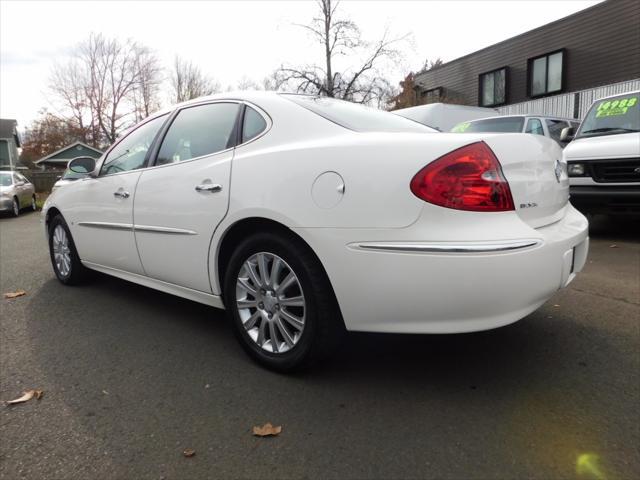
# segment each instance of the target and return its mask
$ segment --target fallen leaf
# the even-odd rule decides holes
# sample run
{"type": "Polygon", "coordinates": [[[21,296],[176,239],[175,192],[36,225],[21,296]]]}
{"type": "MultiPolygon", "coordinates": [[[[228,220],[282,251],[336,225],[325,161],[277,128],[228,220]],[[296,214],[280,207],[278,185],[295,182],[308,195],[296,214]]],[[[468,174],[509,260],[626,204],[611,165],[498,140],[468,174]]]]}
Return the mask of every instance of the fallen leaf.
{"type": "Polygon", "coordinates": [[[106,390],[102,390],[102,393],[105,395],[109,395],[109,392],[106,390]]]}
{"type": "Polygon", "coordinates": [[[615,244],[613,244],[608,247],[610,248],[617,248],[619,247],[615,244]]]}
{"type": "Polygon", "coordinates": [[[16,399],[5,402],[9,405],[27,402],[28,401],[35,397],[38,401],[42,398],[43,394],[43,390],[30,390],[23,392],[22,396],[16,399]]]}
{"type": "Polygon", "coordinates": [[[26,292],[23,290],[18,290],[14,292],[12,292],[4,293],[4,298],[9,299],[11,299],[26,295],[26,292]]]}
{"type": "Polygon", "coordinates": [[[560,307],[560,305],[559,304],[555,304],[552,306],[556,307],[560,307]]]}
{"type": "Polygon", "coordinates": [[[195,450],[187,448],[183,451],[183,455],[188,458],[192,457],[196,454],[195,450]]]}
{"type": "Polygon", "coordinates": [[[259,426],[253,426],[253,435],[262,437],[267,436],[275,436],[281,433],[283,427],[279,426],[274,426],[270,423],[267,423],[261,427],[259,426]]]}

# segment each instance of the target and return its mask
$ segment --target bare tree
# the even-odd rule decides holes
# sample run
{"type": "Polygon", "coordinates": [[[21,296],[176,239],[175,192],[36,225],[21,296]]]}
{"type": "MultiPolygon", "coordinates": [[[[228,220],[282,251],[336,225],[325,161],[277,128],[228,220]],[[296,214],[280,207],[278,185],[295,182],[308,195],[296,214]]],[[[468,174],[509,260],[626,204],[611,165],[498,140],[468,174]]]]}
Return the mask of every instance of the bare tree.
{"type": "Polygon", "coordinates": [[[301,93],[313,93],[363,103],[377,102],[381,104],[386,101],[390,90],[390,84],[378,67],[383,61],[395,60],[399,53],[395,47],[404,38],[390,38],[387,31],[378,41],[370,42],[364,40],[356,23],[351,20],[340,18],[335,14],[340,2],[329,0],[317,0],[319,15],[315,17],[309,25],[299,25],[322,45],[324,60],[321,65],[313,63],[299,67],[283,66],[277,70],[277,88],[292,88],[301,93]],[[347,68],[339,72],[334,63],[337,57],[348,55],[351,61],[359,61],[356,68],[347,68]]]}
{"type": "Polygon", "coordinates": [[[258,83],[247,76],[243,74],[243,77],[238,81],[237,86],[237,90],[261,90],[262,88],[258,83]]]}
{"type": "Polygon", "coordinates": [[[193,99],[198,97],[212,94],[220,91],[220,87],[219,83],[203,74],[199,67],[190,61],[185,60],[176,55],[174,62],[174,67],[171,76],[172,100],[178,103],[193,99]]]}
{"type": "Polygon", "coordinates": [[[163,70],[154,52],[145,47],[140,47],[136,52],[136,67],[139,72],[139,77],[133,92],[133,99],[136,121],[139,121],[149,116],[160,108],[160,102],[159,97],[163,70]]]}
{"type": "Polygon", "coordinates": [[[157,101],[157,91],[153,87],[157,82],[157,62],[148,49],[131,40],[123,42],[116,39],[109,39],[100,34],[91,34],[88,39],[75,46],[71,51],[70,58],[65,63],[54,65],[50,79],[50,89],[57,104],[61,106],[60,117],[73,120],[79,129],[88,131],[86,141],[94,146],[98,147],[113,143],[121,131],[140,118],[142,111],[150,113],[157,101]]]}

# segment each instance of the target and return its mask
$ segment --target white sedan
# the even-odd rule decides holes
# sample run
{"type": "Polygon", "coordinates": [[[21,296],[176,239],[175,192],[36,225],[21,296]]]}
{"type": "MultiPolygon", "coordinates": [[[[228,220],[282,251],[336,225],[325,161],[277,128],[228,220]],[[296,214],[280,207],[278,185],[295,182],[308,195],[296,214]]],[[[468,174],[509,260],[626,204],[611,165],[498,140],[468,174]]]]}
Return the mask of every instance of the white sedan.
{"type": "Polygon", "coordinates": [[[544,137],[521,134],[443,134],[399,116],[334,99],[263,92],[219,95],[191,101],[157,113],[124,134],[98,161],[85,157],[71,161],[70,170],[92,174],[52,193],[43,209],[53,268],[62,284],[77,284],[90,269],[226,310],[242,345],[253,358],[272,369],[289,370],[305,366],[329,352],[344,330],[413,333],[449,333],[485,330],[513,323],[532,312],[573,279],[585,264],[588,248],[588,221],[568,203],[568,178],[559,145],[544,137]]]}

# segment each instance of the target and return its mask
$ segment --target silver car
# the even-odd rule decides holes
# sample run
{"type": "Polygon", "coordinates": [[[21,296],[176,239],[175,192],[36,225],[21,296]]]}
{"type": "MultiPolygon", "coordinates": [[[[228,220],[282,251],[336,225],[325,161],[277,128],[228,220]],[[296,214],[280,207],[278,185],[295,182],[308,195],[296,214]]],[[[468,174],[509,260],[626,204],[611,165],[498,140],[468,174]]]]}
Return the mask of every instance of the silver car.
{"type": "Polygon", "coordinates": [[[22,208],[28,207],[34,211],[37,209],[36,202],[36,198],[34,185],[25,177],[18,172],[8,171],[0,171],[0,212],[8,212],[14,216],[18,216],[22,208]]]}

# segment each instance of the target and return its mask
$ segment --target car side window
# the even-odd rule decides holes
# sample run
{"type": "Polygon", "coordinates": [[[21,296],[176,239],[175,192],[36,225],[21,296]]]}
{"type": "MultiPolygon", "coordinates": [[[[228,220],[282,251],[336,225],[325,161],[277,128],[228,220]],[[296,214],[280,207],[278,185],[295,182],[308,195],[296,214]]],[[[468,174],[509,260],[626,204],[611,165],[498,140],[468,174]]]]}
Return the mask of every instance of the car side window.
{"type": "Polygon", "coordinates": [[[146,155],[154,139],[168,115],[164,115],[147,122],[130,133],[115,146],[108,154],[102,166],[100,174],[105,175],[134,170],[144,167],[146,155]]]}
{"type": "Polygon", "coordinates": [[[178,113],[168,130],[163,141],[155,165],[163,165],[183,161],[216,153],[231,147],[235,143],[231,137],[233,133],[240,105],[236,103],[230,103],[222,102],[185,108],[178,113]]]}
{"type": "Polygon", "coordinates": [[[535,134],[540,135],[544,135],[544,132],[542,124],[540,120],[536,118],[532,118],[528,120],[528,121],[525,133],[535,134]]]}
{"type": "Polygon", "coordinates": [[[558,120],[547,119],[546,122],[550,137],[556,141],[560,141],[561,132],[567,125],[566,121],[558,120]]]}
{"type": "Polygon", "coordinates": [[[247,105],[244,114],[242,136],[242,144],[256,137],[266,129],[267,124],[263,117],[255,110],[247,105]]]}
{"type": "Polygon", "coordinates": [[[26,184],[30,183],[28,179],[24,176],[21,174],[17,174],[18,178],[26,184]]]}

